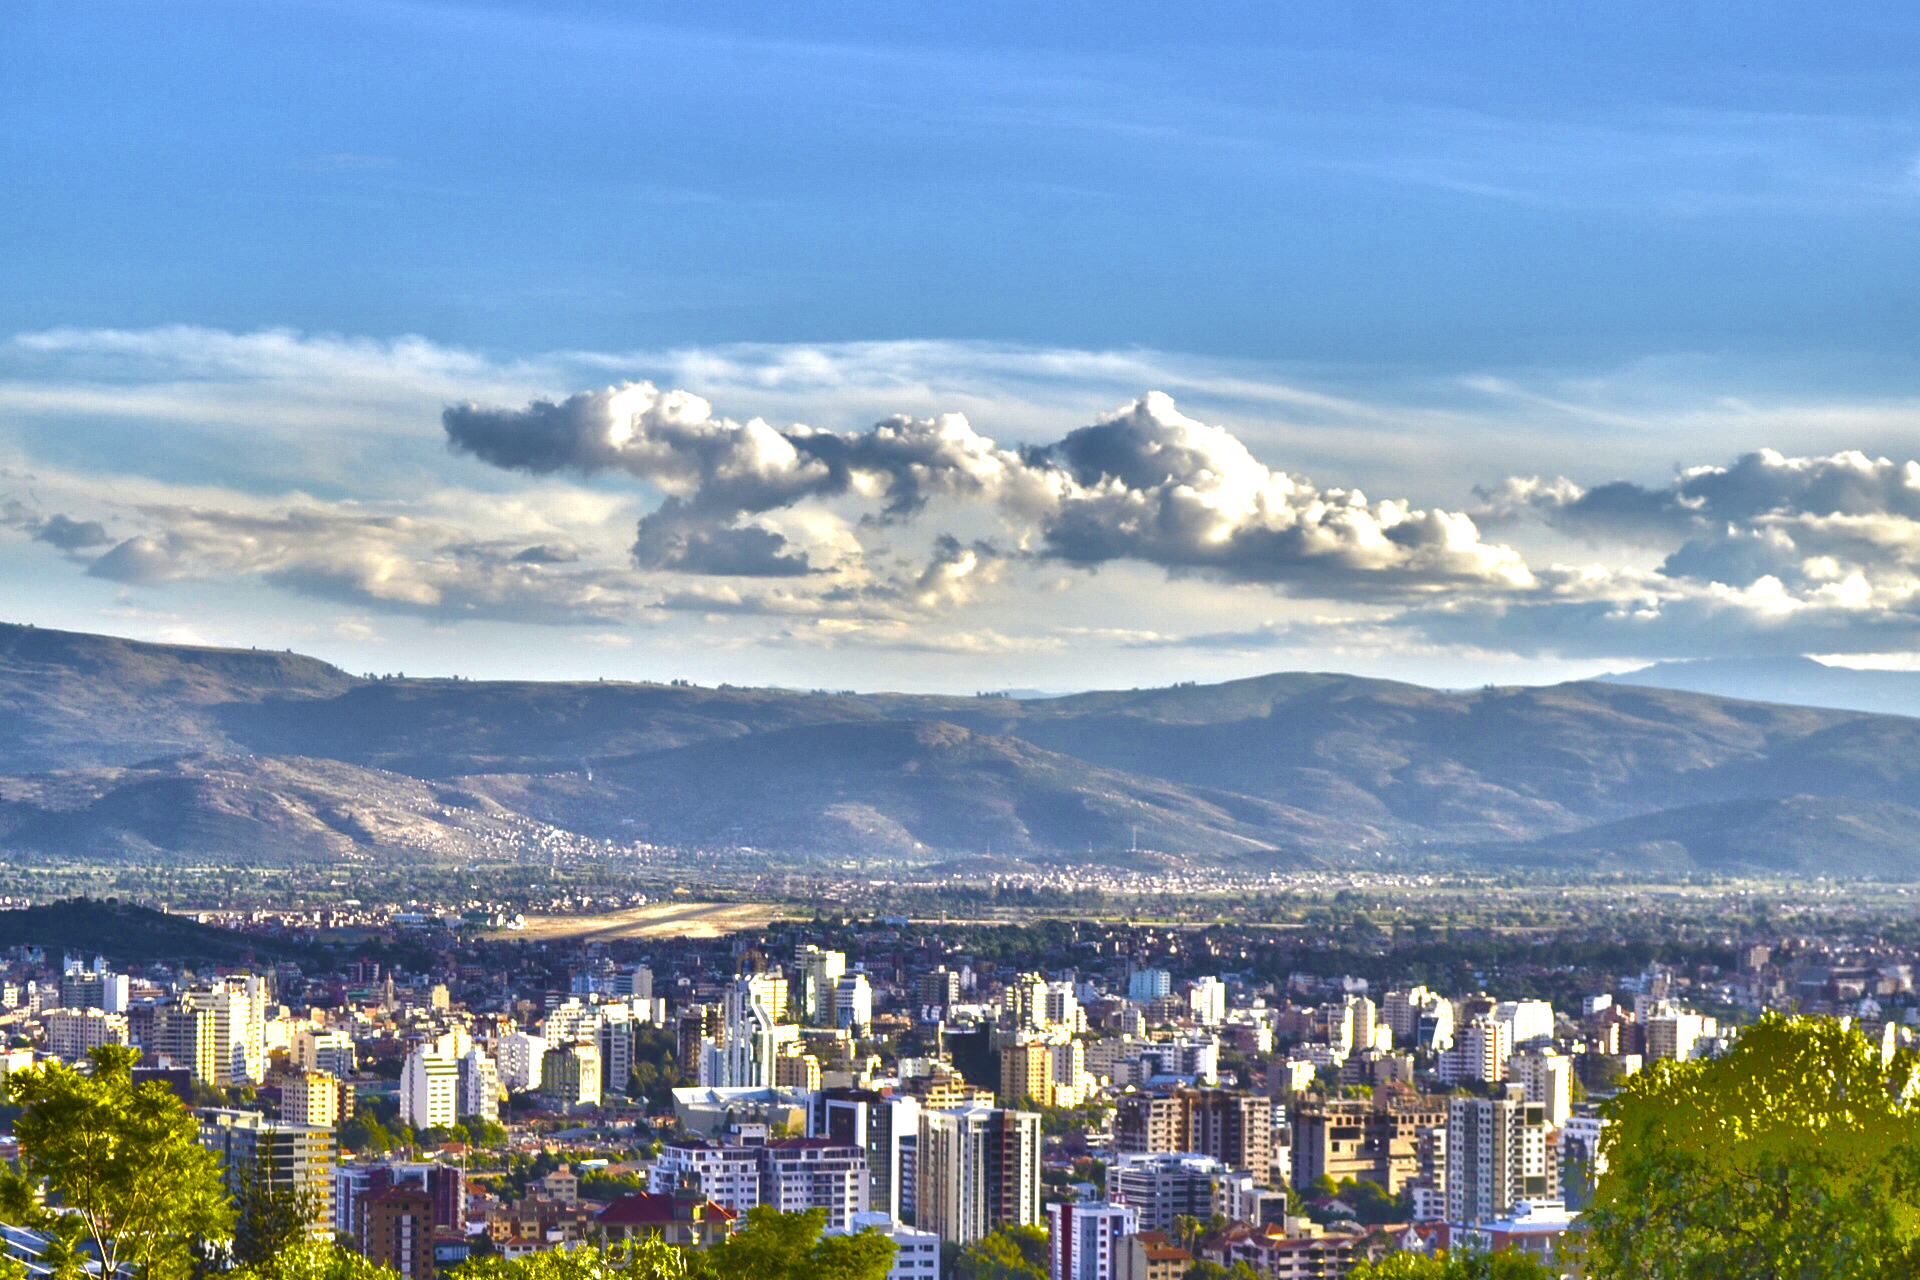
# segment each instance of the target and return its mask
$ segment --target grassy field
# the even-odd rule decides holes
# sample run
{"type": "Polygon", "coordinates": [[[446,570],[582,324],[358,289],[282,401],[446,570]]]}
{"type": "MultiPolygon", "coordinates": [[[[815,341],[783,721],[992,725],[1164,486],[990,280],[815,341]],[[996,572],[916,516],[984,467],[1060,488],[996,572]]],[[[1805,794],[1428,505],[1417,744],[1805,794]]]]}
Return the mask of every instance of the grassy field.
{"type": "Polygon", "coordinates": [[[528,916],[526,926],[517,936],[529,939],[596,939],[678,937],[708,938],[761,927],[784,915],[793,914],[789,909],[770,904],[736,903],[671,902],[659,903],[617,912],[594,915],[528,916]]]}

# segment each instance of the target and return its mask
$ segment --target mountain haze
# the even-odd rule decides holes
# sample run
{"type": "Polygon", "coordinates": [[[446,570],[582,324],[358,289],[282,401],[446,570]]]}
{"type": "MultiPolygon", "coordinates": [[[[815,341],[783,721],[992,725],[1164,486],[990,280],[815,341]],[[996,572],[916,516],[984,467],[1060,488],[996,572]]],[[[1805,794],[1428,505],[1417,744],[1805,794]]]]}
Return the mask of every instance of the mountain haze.
{"type": "Polygon", "coordinates": [[[754,848],[798,859],[856,856],[925,863],[978,854],[1143,865],[1326,866],[1399,853],[1505,864],[1827,872],[1911,878],[1920,868],[1920,719],[1738,700],[1606,681],[1454,692],[1329,673],[1285,673],[1217,684],[1027,699],[801,692],[634,683],[360,679],[298,655],[152,645],[34,628],[0,626],[0,709],[12,727],[0,749],[0,847],[69,855],[300,860],[330,858],[475,860],[591,842],[754,848]]]}

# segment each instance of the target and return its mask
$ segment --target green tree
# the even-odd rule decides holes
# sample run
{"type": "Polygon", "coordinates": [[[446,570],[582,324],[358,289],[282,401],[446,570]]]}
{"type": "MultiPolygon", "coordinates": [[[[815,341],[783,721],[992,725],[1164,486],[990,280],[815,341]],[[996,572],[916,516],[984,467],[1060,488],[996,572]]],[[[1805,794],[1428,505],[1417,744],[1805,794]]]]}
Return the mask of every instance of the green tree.
{"type": "Polygon", "coordinates": [[[1601,1152],[1607,1165],[1586,1215],[1587,1270],[1595,1276],[1659,1280],[1843,1280],[1920,1275],[1920,1113],[1912,1101],[1920,1076],[1913,1054],[1901,1052],[1886,1061],[1861,1033],[1832,1020],[1768,1015],[1742,1033],[1732,1051],[1719,1059],[1662,1063],[1629,1078],[1610,1106],[1601,1152]]]}
{"type": "Polygon", "coordinates": [[[1196,1262],[1183,1273],[1183,1280],[1261,1280],[1259,1274],[1245,1261],[1238,1261],[1230,1268],[1209,1260],[1202,1260],[1196,1262]]]}
{"type": "Polygon", "coordinates": [[[262,1264],[303,1241],[319,1210],[312,1192],[302,1187],[275,1184],[270,1163],[264,1156],[250,1168],[238,1171],[233,1199],[234,1213],[233,1259],[243,1266],[262,1264]]]}
{"type": "Polygon", "coordinates": [[[705,1280],[886,1280],[896,1248],[890,1239],[873,1231],[822,1238],[827,1213],[818,1209],[802,1213],[781,1213],[765,1205],[748,1210],[746,1225],[695,1257],[694,1275],[705,1280]]]}
{"type": "MultiPolygon", "coordinates": [[[[603,1248],[587,1247],[535,1254],[510,1261],[494,1256],[471,1259],[454,1272],[455,1280],[684,1280],[691,1275],[688,1254],[655,1237],[637,1242],[603,1248]]],[[[303,1276],[287,1280],[307,1280],[303,1276]]]]}
{"type": "Polygon", "coordinates": [[[242,1267],[228,1274],[223,1280],[399,1280],[398,1273],[375,1263],[333,1242],[319,1242],[303,1239],[254,1264],[242,1267]]]}
{"type": "Polygon", "coordinates": [[[1561,1273],[1528,1255],[1512,1251],[1495,1253],[1458,1252],[1433,1256],[1414,1253],[1394,1253],[1372,1263],[1363,1263],[1349,1273],[1349,1280],[1555,1280],[1561,1273]]]}
{"type": "Polygon", "coordinates": [[[343,1149],[359,1153],[383,1155],[391,1151],[396,1144],[393,1136],[376,1117],[370,1114],[362,1115],[357,1114],[338,1125],[337,1133],[339,1144],[343,1149]]]}
{"type": "Polygon", "coordinates": [[[16,1224],[38,1227],[73,1221],[99,1257],[102,1280],[137,1274],[141,1280],[182,1280],[190,1272],[195,1241],[226,1235],[233,1218],[216,1157],[199,1145],[195,1119],[165,1086],[154,1081],[135,1088],[130,1075],[139,1052],[119,1045],[91,1051],[92,1073],[85,1076],[59,1062],[5,1076],[6,1100],[24,1108],[14,1127],[20,1147],[19,1171],[0,1177],[0,1213],[16,1224]],[[47,1204],[38,1204],[35,1192],[44,1184],[47,1204]]]}
{"type": "Polygon", "coordinates": [[[954,1273],[956,1280],[1046,1280],[1049,1274],[1048,1239],[1045,1229],[1030,1225],[1015,1225],[997,1230],[962,1249],[955,1260],[954,1273]]]}

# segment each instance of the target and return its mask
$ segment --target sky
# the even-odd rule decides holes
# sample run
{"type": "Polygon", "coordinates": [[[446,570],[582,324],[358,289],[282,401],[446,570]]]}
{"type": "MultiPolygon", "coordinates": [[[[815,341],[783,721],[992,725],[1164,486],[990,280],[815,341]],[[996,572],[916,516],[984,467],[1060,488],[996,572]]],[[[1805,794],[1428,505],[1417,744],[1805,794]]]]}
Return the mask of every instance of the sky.
{"type": "Polygon", "coordinates": [[[1291,669],[1344,670],[1448,686],[1551,681],[1678,658],[1807,654],[1858,666],[1920,666],[1920,12],[1900,4],[868,4],[11,3],[0,15],[0,615],[2,619],[145,638],[308,651],[355,671],[964,691],[1142,686],[1291,669]]]}

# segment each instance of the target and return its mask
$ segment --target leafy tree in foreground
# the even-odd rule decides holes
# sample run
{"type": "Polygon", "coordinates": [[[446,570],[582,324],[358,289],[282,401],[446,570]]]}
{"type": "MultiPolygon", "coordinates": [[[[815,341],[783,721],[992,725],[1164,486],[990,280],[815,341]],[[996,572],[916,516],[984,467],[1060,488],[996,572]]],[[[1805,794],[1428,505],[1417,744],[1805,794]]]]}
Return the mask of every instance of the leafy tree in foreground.
{"type": "Polygon", "coordinates": [[[1911,1101],[1919,1079],[1913,1054],[1899,1053],[1886,1062],[1862,1034],[1831,1020],[1768,1015],[1742,1034],[1731,1052],[1719,1059],[1679,1063],[1663,1061],[1629,1079],[1613,1103],[1601,1150],[1608,1165],[1585,1215],[1588,1274],[1623,1280],[1847,1280],[1920,1275],[1920,1114],[1911,1101]]]}
{"type": "Polygon", "coordinates": [[[1528,1255],[1511,1251],[1480,1253],[1456,1252],[1434,1256],[1412,1253],[1391,1254],[1374,1263],[1362,1263],[1349,1274],[1349,1280],[1557,1280],[1561,1273],[1528,1255]]]}
{"type": "MultiPolygon", "coordinates": [[[[511,1261],[495,1257],[478,1258],[465,1263],[455,1273],[457,1280],[685,1280],[689,1275],[689,1255],[655,1238],[631,1244],[603,1248],[589,1247],[535,1254],[511,1261]]],[[[302,1277],[291,1277],[286,1280],[306,1280],[302,1277]]]]}
{"type": "Polygon", "coordinates": [[[896,1250],[891,1240],[877,1233],[865,1232],[822,1238],[826,1217],[825,1210],[783,1214],[763,1204],[748,1211],[745,1226],[692,1258],[692,1275],[713,1280],[886,1280],[896,1250]]]}
{"type": "Polygon", "coordinates": [[[17,1224],[45,1228],[75,1221],[100,1259],[100,1280],[116,1280],[134,1273],[142,1280],[184,1280],[192,1266],[192,1246],[197,1240],[225,1235],[232,1220],[216,1156],[199,1146],[196,1122],[172,1092],[157,1082],[134,1087],[130,1072],[139,1052],[120,1045],[92,1050],[90,1077],[57,1062],[5,1076],[5,1100],[24,1109],[14,1125],[20,1147],[19,1172],[0,1176],[0,1215],[17,1224]],[[44,1181],[52,1210],[35,1202],[35,1189],[44,1181]]]}
{"type": "Polygon", "coordinates": [[[228,1273],[224,1280],[400,1280],[399,1273],[379,1265],[335,1243],[303,1240],[282,1250],[264,1261],[228,1273]]]}
{"type": "Polygon", "coordinates": [[[1046,1280],[1049,1274],[1048,1239],[1045,1229],[1035,1226],[1011,1226],[991,1233],[960,1251],[954,1266],[955,1280],[1046,1280]]]}

